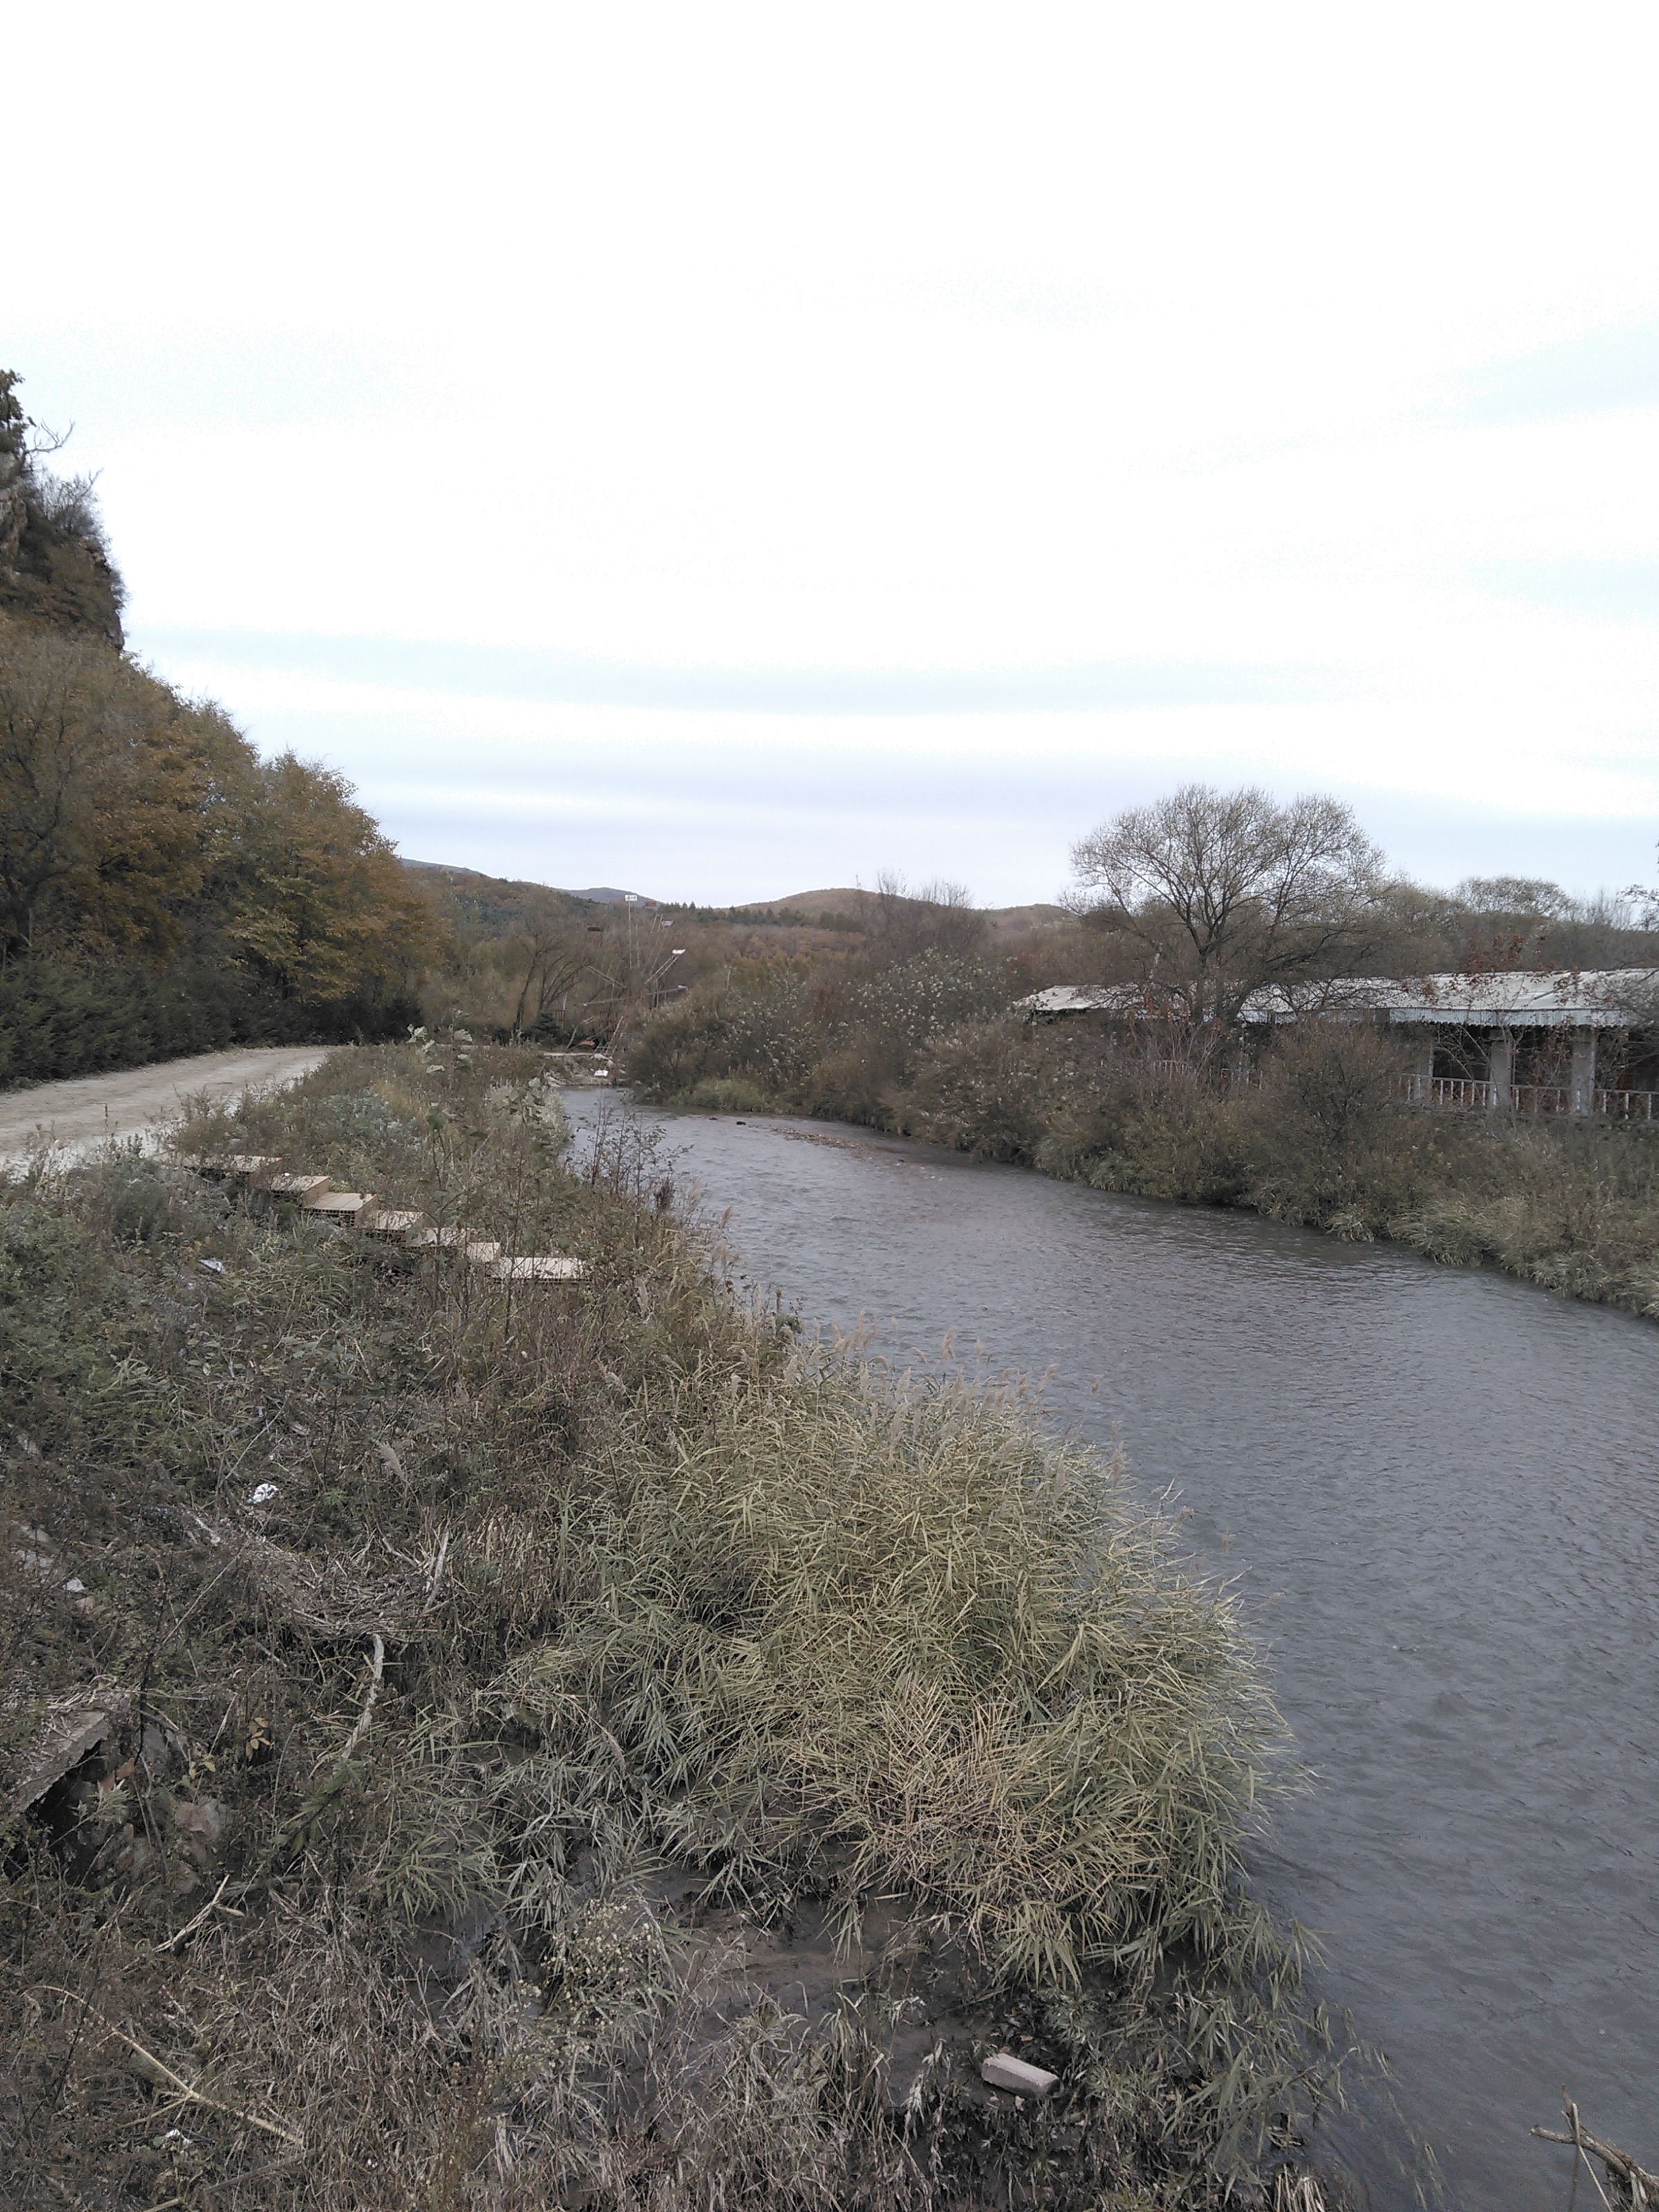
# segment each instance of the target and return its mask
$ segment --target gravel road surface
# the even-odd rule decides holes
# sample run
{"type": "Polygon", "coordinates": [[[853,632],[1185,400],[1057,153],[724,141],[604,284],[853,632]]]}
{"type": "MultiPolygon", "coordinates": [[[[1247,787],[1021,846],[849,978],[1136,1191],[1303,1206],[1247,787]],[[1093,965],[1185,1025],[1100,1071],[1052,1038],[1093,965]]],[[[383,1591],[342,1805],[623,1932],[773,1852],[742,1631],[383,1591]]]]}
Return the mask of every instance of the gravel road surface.
{"type": "Polygon", "coordinates": [[[216,1100],[239,1095],[246,1087],[264,1089],[303,1075],[327,1056],[327,1048],[313,1046],[247,1048],[189,1057],[135,1069],[0,1092],[0,1162],[18,1159],[45,1141],[71,1152],[88,1151],[111,1139],[147,1133],[155,1124],[176,1115],[185,1097],[204,1093],[216,1100]]]}

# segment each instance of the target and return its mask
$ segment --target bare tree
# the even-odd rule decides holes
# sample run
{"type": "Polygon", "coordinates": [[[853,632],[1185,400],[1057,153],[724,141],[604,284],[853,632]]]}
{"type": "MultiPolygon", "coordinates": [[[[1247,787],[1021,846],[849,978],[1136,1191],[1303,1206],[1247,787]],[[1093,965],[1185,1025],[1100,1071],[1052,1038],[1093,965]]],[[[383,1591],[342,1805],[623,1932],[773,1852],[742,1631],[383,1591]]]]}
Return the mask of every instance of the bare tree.
{"type": "Polygon", "coordinates": [[[988,929],[983,912],[975,906],[969,890],[959,883],[937,879],[911,890],[902,873],[885,868],[878,873],[873,891],[859,890],[858,917],[872,951],[880,961],[896,963],[927,951],[969,956],[983,949],[988,929]]]}
{"type": "Polygon", "coordinates": [[[638,901],[628,894],[619,918],[612,908],[611,924],[588,925],[584,935],[599,939],[598,948],[590,947],[586,965],[587,978],[600,988],[586,1003],[583,1011],[600,1035],[607,1034],[613,1048],[655,1009],[667,988],[664,980],[686,951],[665,941],[674,927],[672,917],[641,915],[638,901]]]}
{"type": "Polygon", "coordinates": [[[1073,909],[1136,939],[1148,955],[1147,983],[1194,1033],[1208,1024],[1218,1032],[1231,1027],[1251,994],[1265,985],[1331,974],[1362,957],[1377,929],[1382,891],[1381,857],[1346,806],[1331,798],[1306,794],[1282,805],[1257,787],[1227,793],[1192,783],[1151,805],[1125,810],[1074,846],[1073,909]]]}
{"type": "Polygon", "coordinates": [[[526,964],[511,1025],[518,1034],[537,1033],[550,1005],[568,993],[589,962],[585,936],[564,910],[544,904],[527,908],[525,923],[514,943],[526,964]]]}

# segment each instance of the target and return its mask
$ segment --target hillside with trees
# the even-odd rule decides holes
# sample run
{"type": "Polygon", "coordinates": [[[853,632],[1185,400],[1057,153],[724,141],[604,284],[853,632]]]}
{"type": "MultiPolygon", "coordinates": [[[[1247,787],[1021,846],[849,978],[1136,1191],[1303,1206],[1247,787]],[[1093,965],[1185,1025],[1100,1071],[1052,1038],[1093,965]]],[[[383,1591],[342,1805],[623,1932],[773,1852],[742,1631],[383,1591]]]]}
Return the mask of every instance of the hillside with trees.
{"type": "Polygon", "coordinates": [[[405,875],[389,842],[339,775],[289,754],[265,761],[219,707],[185,697],[124,652],[121,579],[105,538],[90,479],[57,477],[44,460],[59,444],[24,414],[14,373],[0,372],[0,1085],[82,1074],[234,1043],[386,1036],[420,1018],[416,987],[442,934],[434,908],[405,875]]]}

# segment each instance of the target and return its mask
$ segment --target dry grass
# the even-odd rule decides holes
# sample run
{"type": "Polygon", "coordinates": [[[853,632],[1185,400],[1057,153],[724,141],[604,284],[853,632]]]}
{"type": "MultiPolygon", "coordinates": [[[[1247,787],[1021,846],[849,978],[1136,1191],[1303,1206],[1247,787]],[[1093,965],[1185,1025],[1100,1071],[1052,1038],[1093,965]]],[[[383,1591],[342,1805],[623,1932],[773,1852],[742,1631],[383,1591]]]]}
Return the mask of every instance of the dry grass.
{"type": "Polygon", "coordinates": [[[22,1759],[42,1709],[76,1683],[118,1684],[129,1701],[107,1741],[28,1810],[8,1817],[0,2118],[14,2202],[111,2208],[684,2207],[1026,2204],[1201,2207],[1296,2181],[1298,2145],[1330,2077],[1329,2026],[1301,1996],[1301,1953],[1248,1902],[1240,1856],[1284,1757],[1279,1729],[1226,1602],[1181,1577],[1112,1466],[1045,1443],[1018,1407],[951,1387],[905,1389],[822,1354],[731,1295],[719,1248],[681,1218],[651,1145],[620,1120],[574,1164],[524,1057],[447,1045],[341,1054],[293,1095],[196,1122],[186,1141],[272,1152],[524,1249],[576,1252],[592,1268],[581,1291],[515,1292],[442,1251],[398,1255],[131,1156],[0,1191],[4,1469],[7,1547],[0,1751],[22,1759]],[[1052,2100],[1019,2111],[979,2084],[977,2058],[1008,2045],[1061,2074],[1052,2100]]]}

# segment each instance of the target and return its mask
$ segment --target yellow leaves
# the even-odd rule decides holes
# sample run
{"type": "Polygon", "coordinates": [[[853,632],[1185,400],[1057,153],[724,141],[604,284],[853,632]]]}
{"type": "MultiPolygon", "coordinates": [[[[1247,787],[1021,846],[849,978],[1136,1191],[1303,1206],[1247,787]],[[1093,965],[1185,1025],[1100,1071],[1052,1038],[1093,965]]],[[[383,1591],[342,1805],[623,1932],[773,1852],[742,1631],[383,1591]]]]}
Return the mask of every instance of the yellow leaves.
{"type": "Polygon", "coordinates": [[[0,953],[64,953],[119,948],[165,957],[196,927],[222,928],[234,956],[291,999],[334,1001],[388,980],[404,982],[434,949],[434,912],[410,882],[390,843],[338,775],[289,755],[266,764],[217,708],[190,703],[107,647],[0,619],[0,953]]]}
{"type": "Polygon", "coordinates": [[[169,691],[105,647],[0,622],[0,927],[6,950],[61,950],[83,946],[137,946],[165,952],[179,940],[181,905],[200,890],[204,862],[204,817],[209,781],[199,720],[169,691]]]}
{"type": "Polygon", "coordinates": [[[390,844],[369,815],[353,802],[350,787],[340,775],[289,754],[256,769],[241,818],[222,841],[220,866],[230,908],[227,933],[246,961],[266,972],[287,996],[326,1000],[345,997],[368,976],[404,975],[418,964],[432,942],[431,908],[409,883],[390,844]]]}

